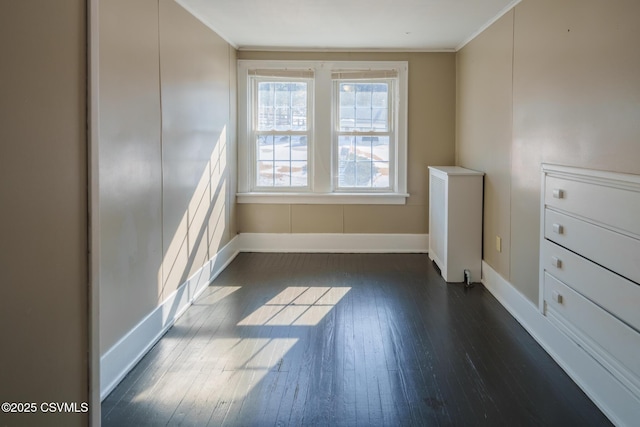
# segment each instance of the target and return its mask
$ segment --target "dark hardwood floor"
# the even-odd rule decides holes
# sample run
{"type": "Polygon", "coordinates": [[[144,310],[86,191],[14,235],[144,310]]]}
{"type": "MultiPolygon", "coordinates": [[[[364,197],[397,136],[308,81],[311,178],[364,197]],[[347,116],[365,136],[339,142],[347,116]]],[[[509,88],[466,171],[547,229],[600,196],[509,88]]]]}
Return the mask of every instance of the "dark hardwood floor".
{"type": "Polygon", "coordinates": [[[476,426],[610,426],[610,422],[534,340],[479,283],[467,291],[462,284],[445,284],[425,254],[263,254],[245,253],[238,256],[102,404],[103,426],[183,425],[198,426],[476,426]]]}

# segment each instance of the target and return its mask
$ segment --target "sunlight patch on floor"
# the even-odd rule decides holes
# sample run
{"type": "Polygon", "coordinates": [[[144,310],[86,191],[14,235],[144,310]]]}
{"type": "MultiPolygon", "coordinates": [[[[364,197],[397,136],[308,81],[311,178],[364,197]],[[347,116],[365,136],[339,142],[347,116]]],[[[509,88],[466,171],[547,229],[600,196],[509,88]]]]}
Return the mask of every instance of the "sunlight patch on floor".
{"type": "Polygon", "coordinates": [[[257,309],[238,323],[239,326],[316,326],[349,291],[351,287],[288,287],[262,306],[257,309]]]}

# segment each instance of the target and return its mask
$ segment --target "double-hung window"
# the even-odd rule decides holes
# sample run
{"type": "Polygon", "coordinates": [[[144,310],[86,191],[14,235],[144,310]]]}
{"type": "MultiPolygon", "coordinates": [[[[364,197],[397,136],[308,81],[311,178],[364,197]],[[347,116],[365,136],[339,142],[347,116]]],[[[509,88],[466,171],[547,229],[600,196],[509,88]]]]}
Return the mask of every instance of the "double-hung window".
{"type": "Polygon", "coordinates": [[[380,62],[260,61],[240,60],[238,64],[238,92],[239,96],[238,137],[238,203],[331,203],[400,204],[405,202],[407,181],[407,111],[407,62],[380,62]]]}
{"type": "Polygon", "coordinates": [[[333,76],[336,103],[334,109],[336,128],[334,136],[336,149],[335,153],[334,188],[338,190],[353,191],[372,190],[393,191],[395,177],[391,173],[394,169],[395,125],[393,104],[394,84],[397,71],[384,71],[377,72],[347,71],[333,72],[333,76]]]}
{"type": "Polygon", "coordinates": [[[313,93],[313,71],[252,70],[250,77],[252,98],[250,115],[251,119],[251,130],[250,139],[253,171],[252,178],[254,190],[268,191],[273,189],[284,190],[308,191],[310,184],[309,179],[310,167],[308,146],[312,136],[311,132],[313,119],[310,94],[313,93]]]}

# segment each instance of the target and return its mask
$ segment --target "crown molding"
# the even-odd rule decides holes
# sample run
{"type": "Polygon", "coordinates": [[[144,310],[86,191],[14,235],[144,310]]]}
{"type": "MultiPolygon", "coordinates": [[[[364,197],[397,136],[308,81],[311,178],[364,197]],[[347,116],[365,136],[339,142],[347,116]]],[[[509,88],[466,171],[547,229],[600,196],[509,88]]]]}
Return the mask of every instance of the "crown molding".
{"type": "Polygon", "coordinates": [[[240,51],[281,52],[320,53],[453,53],[457,51],[452,48],[437,49],[431,48],[322,48],[318,47],[308,48],[288,46],[287,47],[277,46],[241,46],[236,49],[240,51]]]}

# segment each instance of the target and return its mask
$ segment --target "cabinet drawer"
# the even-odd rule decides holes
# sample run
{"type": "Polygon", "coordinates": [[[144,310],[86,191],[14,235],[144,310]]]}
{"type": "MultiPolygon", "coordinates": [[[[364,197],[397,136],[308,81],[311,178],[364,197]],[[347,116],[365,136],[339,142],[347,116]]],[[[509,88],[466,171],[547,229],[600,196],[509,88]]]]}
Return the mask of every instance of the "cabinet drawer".
{"type": "Polygon", "coordinates": [[[640,284],[640,240],[610,230],[546,208],[545,212],[544,229],[545,238],[553,241],[625,277],[640,284]]]}
{"type": "Polygon", "coordinates": [[[544,197],[546,206],[552,207],[590,219],[615,228],[624,231],[640,236],[640,192],[614,187],[553,176],[546,176],[544,197]]]}
{"type": "Polygon", "coordinates": [[[640,332],[640,285],[626,279],[565,249],[550,241],[544,239],[541,257],[542,268],[572,288],[640,332]]]}
{"type": "Polygon", "coordinates": [[[633,389],[638,396],[640,389],[640,334],[618,320],[546,272],[544,278],[544,297],[546,304],[546,313],[550,320],[566,333],[629,387],[633,389]]]}

